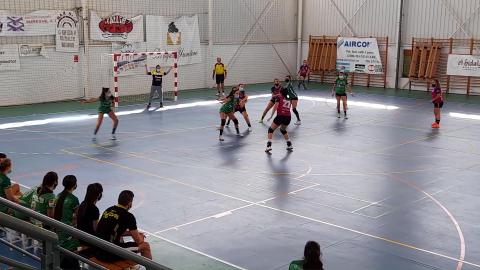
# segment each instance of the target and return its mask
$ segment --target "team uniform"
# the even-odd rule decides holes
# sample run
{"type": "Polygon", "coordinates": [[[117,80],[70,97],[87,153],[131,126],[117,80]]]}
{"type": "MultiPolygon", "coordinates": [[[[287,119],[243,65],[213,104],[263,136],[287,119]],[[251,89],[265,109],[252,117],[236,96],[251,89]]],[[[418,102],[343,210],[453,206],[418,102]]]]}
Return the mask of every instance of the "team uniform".
{"type": "Polygon", "coordinates": [[[444,103],[442,91],[440,87],[434,86],[432,89],[431,93],[432,97],[432,102],[434,106],[435,122],[432,123],[431,127],[434,128],[440,128],[440,118],[441,110],[443,107],[444,103]]]}
{"type": "Polygon", "coordinates": [[[111,138],[112,140],[116,140],[116,138],[115,134],[118,124],[118,120],[112,108],[113,106],[114,97],[110,95],[110,96],[102,94],[98,99],[99,103],[98,111],[99,115],[98,118],[97,125],[94,131],[94,136],[91,140],[96,141],[96,136],[103,121],[103,118],[104,114],[108,114],[114,123],[111,134],[111,138]]]}
{"type": "MultiPolygon", "coordinates": [[[[40,187],[35,187],[24,193],[20,198],[20,204],[25,207],[30,208],[32,203],[33,196],[37,194],[40,189],[40,187]]],[[[18,211],[15,211],[14,214],[15,217],[20,219],[23,220],[29,220],[29,219],[28,215],[26,215],[18,211]]]]}
{"type": "Polygon", "coordinates": [[[345,76],[343,79],[337,78],[335,82],[335,95],[338,96],[347,96],[346,92],[346,88],[348,84],[348,78],[345,76]]]}
{"type": "MultiPolygon", "coordinates": [[[[79,202],[78,198],[74,195],[70,193],[68,193],[65,198],[63,205],[62,215],[60,221],[67,225],[74,226],[73,219],[75,211],[79,206],[79,202]]],[[[64,248],[71,251],[75,251],[79,245],[79,241],[67,233],[57,230],[59,241],[59,245],[64,248]]]]}
{"type": "Polygon", "coordinates": [[[287,99],[280,95],[279,95],[274,98],[275,102],[278,102],[277,113],[277,115],[272,122],[279,126],[282,125],[287,126],[290,124],[291,120],[291,104],[290,100],[287,99]]]}
{"type": "Polygon", "coordinates": [[[99,98],[99,103],[98,111],[99,113],[108,114],[111,112],[112,112],[112,103],[114,99],[112,95],[111,97],[99,98]]]}
{"type": "Polygon", "coordinates": [[[154,96],[154,95],[156,91],[160,99],[160,107],[163,107],[163,93],[162,89],[163,77],[164,76],[168,73],[162,70],[158,71],[154,69],[147,73],[147,74],[152,76],[152,83],[151,90],[147,107],[149,107],[150,106],[154,96]]]}
{"type": "Polygon", "coordinates": [[[434,106],[434,108],[443,108],[444,102],[442,94],[442,90],[440,88],[436,87],[434,87],[431,92],[432,98],[432,102],[434,106]]]}
{"type": "Polygon", "coordinates": [[[265,152],[269,154],[272,149],[272,143],[273,133],[277,127],[280,127],[280,130],[284,137],[287,142],[287,150],[293,150],[293,147],[288,135],[286,128],[290,124],[291,120],[291,102],[284,95],[280,94],[274,97],[274,102],[278,105],[276,109],[277,115],[274,119],[272,124],[268,131],[268,138],[267,147],[265,152]]]}
{"type": "Polygon", "coordinates": [[[281,94],[282,86],[279,84],[278,86],[274,85],[271,89],[271,92],[272,96],[270,102],[275,103],[275,97],[281,94]]]}
{"type": "MultiPolygon", "coordinates": [[[[33,210],[46,216],[49,209],[54,209],[56,204],[56,198],[53,192],[54,191],[48,190],[46,193],[39,195],[39,193],[35,193],[32,195],[31,208],[33,210]]],[[[37,220],[33,219],[32,218],[32,223],[36,225],[37,226],[41,227],[43,226],[41,222],[37,220]]]]}
{"type": "Polygon", "coordinates": [[[300,86],[303,85],[304,89],[307,90],[307,88],[305,84],[305,79],[308,75],[310,71],[310,69],[308,65],[306,64],[302,64],[299,69],[298,75],[302,77],[303,78],[299,81],[298,85],[298,89],[300,90],[300,86]]]}
{"type": "Polygon", "coordinates": [[[296,108],[298,103],[298,96],[295,90],[291,81],[289,80],[287,83],[286,88],[288,93],[287,95],[289,100],[293,102],[292,103],[293,111],[297,119],[297,122],[294,124],[296,125],[300,125],[301,123],[300,117],[298,112],[296,108]]]}
{"type": "MultiPolygon", "coordinates": [[[[122,235],[128,230],[130,231],[137,230],[137,225],[135,217],[124,207],[120,205],[116,205],[105,210],[98,224],[96,233],[97,237],[132,251],[138,251],[138,244],[135,242],[123,242],[122,235]]],[[[102,249],[98,249],[96,255],[98,259],[110,262],[123,259],[116,255],[102,249]]]]}
{"type": "Polygon", "coordinates": [[[226,70],[225,65],[222,63],[216,63],[214,67],[216,83],[217,85],[219,84],[223,84],[225,80],[225,76],[226,70]]]}
{"type": "MultiPolygon", "coordinates": [[[[11,188],[10,187],[12,186],[10,178],[5,174],[1,173],[0,174],[0,197],[5,198],[6,200],[6,196],[5,189],[11,188]]],[[[2,204],[0,204],[0,212],[5,213],[9,212],[8,211],[8,207],[7,207],[2,204]]]]}
{"type": "Polygon", "coordinates": [[[345,119],[348,119],[347,112],[347,95],[346,91],[348,84],[348,79],[347,75],[343,75],[345,76],[338,76],[335,81],[334,86],[335,95],[337,100],[337,118],[340,118],[340,100],[344,101],[343,102],[344,116],[345,119]]]}
{"type": "Polygon", "coordinates": [[[228,114],[234,112],[235,106],[235,98],[230,98],[227,102],[222,105],[219,111],[221,113],[223,113],[228,114]]]}
{"type": "Polygon", "coordinates": [[[246,111],[245,103],[246,95],[244,90],[239,92],[239,98],[235,100],[235,108],[234,112],[238,112],[242,113],[246,111]]]}

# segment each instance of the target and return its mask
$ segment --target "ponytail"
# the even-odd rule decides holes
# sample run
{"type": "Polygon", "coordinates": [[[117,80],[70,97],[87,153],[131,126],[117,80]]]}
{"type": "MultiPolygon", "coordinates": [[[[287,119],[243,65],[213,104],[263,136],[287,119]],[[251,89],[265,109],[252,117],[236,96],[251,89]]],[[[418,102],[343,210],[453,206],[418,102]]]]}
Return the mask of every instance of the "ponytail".
{"type": "Polygon", "coordinates": [[[58,182],[58,176],[56,172],[51,171],[44,175],[44,177],[41,186],[38,190],[38,196],[44,195],[44,194],[53,192],[53,190],[51,190],[47,187],[53,186],[57,186],[56,185],[58,182]]]}
{"type": "Polygon", "coordinates": [[[64,177],[62,184],[64,186],[64,190],[58,195],[58,197],[55,208],[54,214],[54,218],[59,221],[61,221],[63,214],[63,208],[65,199],[69,192],[68,190],[75,188],[77,184],[77,180],[75,176],[73,175],[68,175],[64,177]]]}
{"type": "Polygon", "coordinates": [[[316,242],[312,241],[308,241],[306,245],[304,251],[304,262],[303,269],[306,270],[323,270],[323,264],[321,260],[321,255],[320,245],[316,242]]]}

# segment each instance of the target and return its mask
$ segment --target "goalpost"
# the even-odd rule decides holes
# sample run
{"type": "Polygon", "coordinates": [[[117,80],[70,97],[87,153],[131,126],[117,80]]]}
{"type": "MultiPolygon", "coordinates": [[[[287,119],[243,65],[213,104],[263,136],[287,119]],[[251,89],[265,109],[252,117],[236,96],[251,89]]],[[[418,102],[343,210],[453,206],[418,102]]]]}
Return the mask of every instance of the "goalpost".
{"type": "MultiPolygon", "coordinates": [[[[113,76],[114,98],[114,103],[115,107],[118,107],[120,101],[118,76],[119,72],[119,61],[124,57],[139,57],[144,56],[147,58],[150,56],[156,56],[169,58],[173,58],[172,72],[174,77],[173,80],[173,101],[177,101],[178,95],[178,51],[162,51],[160,52],[145,52],[123,53],[117,53],[111,54],[113,62],[113,76]]],[[[147,59],[144,59],[145,63],[148,63],[147,59]]],[[[164,87],[162,87],[162,92],[164,92],[164,87]]],[[[168,99],[168,96],[165,98],[168,99]]]]}

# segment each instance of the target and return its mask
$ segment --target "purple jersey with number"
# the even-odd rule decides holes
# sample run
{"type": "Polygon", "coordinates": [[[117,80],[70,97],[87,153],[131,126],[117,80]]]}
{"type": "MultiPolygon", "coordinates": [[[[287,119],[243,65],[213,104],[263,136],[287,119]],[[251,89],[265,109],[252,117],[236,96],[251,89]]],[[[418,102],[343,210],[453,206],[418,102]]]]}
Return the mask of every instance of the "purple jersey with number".
{"type": "Polygon", "coordinates": [[[278,95],[274,97],[276,103],[278,103],[277,111],[277,115],[282,116],[291,116],[291,104],[290,100],[287,99],[281,95],[278,95]]]}
{"type": "Polygon", "coordinates": [[[300,76],[304,77],[308,74],[309,70],[309,66],[307,64],[303,64],[300,68],[300,72],[299,70],[300,76]]]}

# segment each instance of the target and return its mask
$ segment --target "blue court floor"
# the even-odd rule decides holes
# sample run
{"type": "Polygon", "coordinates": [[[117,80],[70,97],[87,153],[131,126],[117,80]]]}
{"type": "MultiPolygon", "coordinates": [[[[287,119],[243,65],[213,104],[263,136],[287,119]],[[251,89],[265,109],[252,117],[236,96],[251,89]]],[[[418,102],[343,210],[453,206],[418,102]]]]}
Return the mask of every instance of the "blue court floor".
{"type": "Polygon", "coordinates": [[[167,105],[166,110],[145,112],[141,106],[120,108],[120,122],[116,141],[109,141],[111,122],[107,117],[96,143],[92,143],[91,135],[95,122],[95,110],[0,119],[0,151],[8,154],[14,161],[12,178],[26,187],[38,185],[46,171],[53,170],[61,175],[74,174],[79,180],[77,195],[82,201],[87,184],[95,182],[103,183],[105,193],[99,204],[101,211],[114,204],[121,189],[131,189],[135,194],[133,212],[141,229],[146,231],[154,249],[155,260],[174,269],[251,269],[266,270],[287,269],[290,261],[301,258],[306,240],[317,240],[321,245],[327,270],[364,269],[374,270],[437,269],[480,269],[480,106],[446,101],[440,130],[433,130],[429,127],[433,119],[432,106],[427,99],[414,99],[363,93],[350,98],[349,120],[337,119],[335,107],[327,91],[300,91],[299,109],[303,125],[288,127],[295,150],[289,153],[280,134],[276,134],[271,155],[264,154],[268,124],[256,123],[268,100],[266,96],[255,96],[247,104],[253,126],[253,132],[247,132],[244,120],[239,116],[243,137],[237,138],[233,127],[225,128],[225,142],[218,142],[219,105],[209,100],[191,105],[192,100],[167,105]]]}

